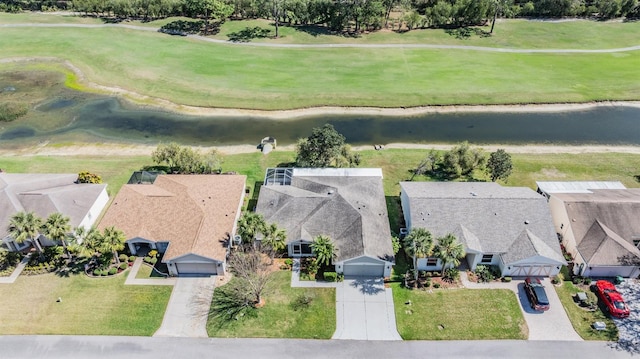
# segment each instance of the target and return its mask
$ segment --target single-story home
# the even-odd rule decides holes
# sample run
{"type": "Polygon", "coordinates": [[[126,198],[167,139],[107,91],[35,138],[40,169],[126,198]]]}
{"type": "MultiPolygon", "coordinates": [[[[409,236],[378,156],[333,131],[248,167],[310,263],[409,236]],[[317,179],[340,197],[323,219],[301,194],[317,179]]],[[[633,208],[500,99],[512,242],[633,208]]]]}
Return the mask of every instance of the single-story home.
{"type": "MultiPolygon", "coordinates": [[[[0,172],[0,237],[4,246],[11,251],[19,251],[27,248],[32,244],[29,240],[18,244],[8,234],[8,227],[12,216],[19,212],[33,212],[44,220],[51,214],[58,212],[70,218],[69,224],[73,228],[80,227],[89,228],[94,224],[109,200],[105,184],[82,184],[76,183],[78,174],[46,174],[12,173],[0,172]]],[[[51,246],[56,244],[41,235],[39,239],[43,246],[51,246]]]]}
{"type": "Polygon", "coordinates": [[[334,261],[336,272],[349,276],[389,276],[394,262],[394,257],[385,198],[382,181],[382,170],[378,168],[275,168],[267,170],[264,183],[260,190],[256,211],[261,214],[268,223],[275,223],[286,230],[289,257],[312,256],[310,245],[317,236],[326,235],[334,242],[337,249],[337,256],[334,261]]]}
{"type": "Polygon", "coordinates": [[[162,261],[167,264],[169,275],[224,275],[228,248],[236,230],[236,223],[240,214],[245,192],[246,176],[236,175],[158,175],[153,183],[129,184],[123,186],[106,213],[98,228],[114,226],[124,232],[127,238],[126,242],[132,254],[155,249],[164,254],[162,261]]]}
{"type": "MultiPolygon", "coordinates": [[[[503,276],[555,276],[565,264],[546,199],[531,189],[520,187],[503,187],[495,183],[465,182],[401,182],[401,201],[405,222],[408,229],[419,227],[429,230],[435,239],[451,232],[465,246],[467,267],[474,270],[478,264],[498,266],[503,276]]],[[[418,261],[418,270],[442,270],[442,262],[436,258],[423,258],[418,261]]]]}
{"type": "Polygon", "coordinates": [[[592,189],[587,193],[555,193],[550,196],[549,203],[554,221],[555,229],[561,236],[565,249],[574,259],[572,269],[575,274],[593,277],[606,277],[619,276],[636,278],[640,273],[640,197],[640,189],[592,189]]]}

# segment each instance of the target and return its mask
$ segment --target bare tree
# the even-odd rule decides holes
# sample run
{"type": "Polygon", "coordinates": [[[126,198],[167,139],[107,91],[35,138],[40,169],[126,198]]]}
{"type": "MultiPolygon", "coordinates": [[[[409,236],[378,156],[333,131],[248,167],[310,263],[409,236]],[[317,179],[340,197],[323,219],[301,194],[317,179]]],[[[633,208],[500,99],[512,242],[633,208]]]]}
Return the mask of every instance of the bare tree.
{"type": "Polygon", "coordinates": [[[258,252],[245,252],[235,251],[231,256],[228,263],[232,271],[238,280],[240,280],[245,288],[253,306],[259,305],[262,300],[262,295],[267,288],[271,278],[271,272],[266,257],[258,252]]]}

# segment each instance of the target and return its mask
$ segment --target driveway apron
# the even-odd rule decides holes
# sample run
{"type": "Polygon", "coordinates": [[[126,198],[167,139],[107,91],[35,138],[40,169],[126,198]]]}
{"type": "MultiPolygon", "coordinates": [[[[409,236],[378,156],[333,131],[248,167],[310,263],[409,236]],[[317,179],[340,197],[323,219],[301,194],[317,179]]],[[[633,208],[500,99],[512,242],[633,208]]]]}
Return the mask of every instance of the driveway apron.
{"type": "Polygon", "coordinates": [[[331,339],[372,340],[402,340],[396,329],[396,324],[392,293],[391,288],[385,288],[383,278],[355,277],[347,278],[336,286],[336,331],[331,339]]]}
{"type": "Polygon", "coordinates": [[[178,337],[208,337],[206,329],[206,324],[215,285],[216,276],[210,277],[179,277],[176,281],[160,328],[153,336],[178,337]]]}

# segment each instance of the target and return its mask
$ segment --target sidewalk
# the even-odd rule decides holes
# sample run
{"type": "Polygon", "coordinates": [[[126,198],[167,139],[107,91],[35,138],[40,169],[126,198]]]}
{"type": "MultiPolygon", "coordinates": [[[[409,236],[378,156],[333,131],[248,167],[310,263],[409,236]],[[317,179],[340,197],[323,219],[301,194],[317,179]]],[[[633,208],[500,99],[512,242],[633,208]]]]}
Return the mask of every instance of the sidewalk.
{"type": "Polygon", "coordinates": [[[24,269],[29,260],[30,256],[31,255],[26,255],[16,267],[10,276],[6,277],[0,277],[0,284],[5,283],[5,284],[9,284],[14,283],[17,278],[21,273],[24,269]]]}
{"type": "Polygon", "coordinates": [[[143,257],[138,257],[135,261],[128,274],[124,285],[175,285],[176,281],[176,278],[169,278],[147,279],[137,279],[136,276],[143,261],[143,257]]]}

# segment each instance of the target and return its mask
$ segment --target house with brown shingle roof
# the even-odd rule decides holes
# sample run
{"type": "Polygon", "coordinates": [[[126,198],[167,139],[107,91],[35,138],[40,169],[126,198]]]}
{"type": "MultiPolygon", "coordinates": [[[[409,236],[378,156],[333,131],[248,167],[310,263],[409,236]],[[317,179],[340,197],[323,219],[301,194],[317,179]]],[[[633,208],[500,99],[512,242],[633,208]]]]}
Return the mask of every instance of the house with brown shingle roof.
{"type": "Polygon", "coordinates": [[[187,275],[191,274],[208,275],[224,274],[226,257],[230,241],[236,230],[236,224],[240,214],[244,196],[246,176],[236,175],[159,175],[152,184],[128,184],[123,186],[111,205],[100,224],[100,228],[114,226],[125,233],[130,251],[135,254],[142,250],[155,249],[164,254],[162,261],[167,264],[170,275],[187,275]]]}
{"type": "Polygon", "coordinates": [[[556,230],[562,237],[562,242],[566,249],[573,257],[573,272],[579,275],[595,277],[608,277],[619,276],[636,278],[640,273],[640,205],[640,189],[591,189],[582,193],[552,193],[549,202],[556,230]]]}
{"type": "MultiPolygon", "coordinates": [[[[49,215],[58,212],[70,218],[69,224],[72,228],[81,227],[88,229],[94,224],[109,200],[106,184],[83,184],[77,183],[78,174],[5,173],[0,171],[0,235],[1,243],[11,251],[19,251],[28,248],[31,244],[30,240],[20,243],[15,242],[8,234],[8,228],[11,217],[18,212],[27,212],[31,211],[45,220],[49,215]]],[[[56,244],[42,236],[38,239],[45,246],[51,246],[56,244]]]]}

